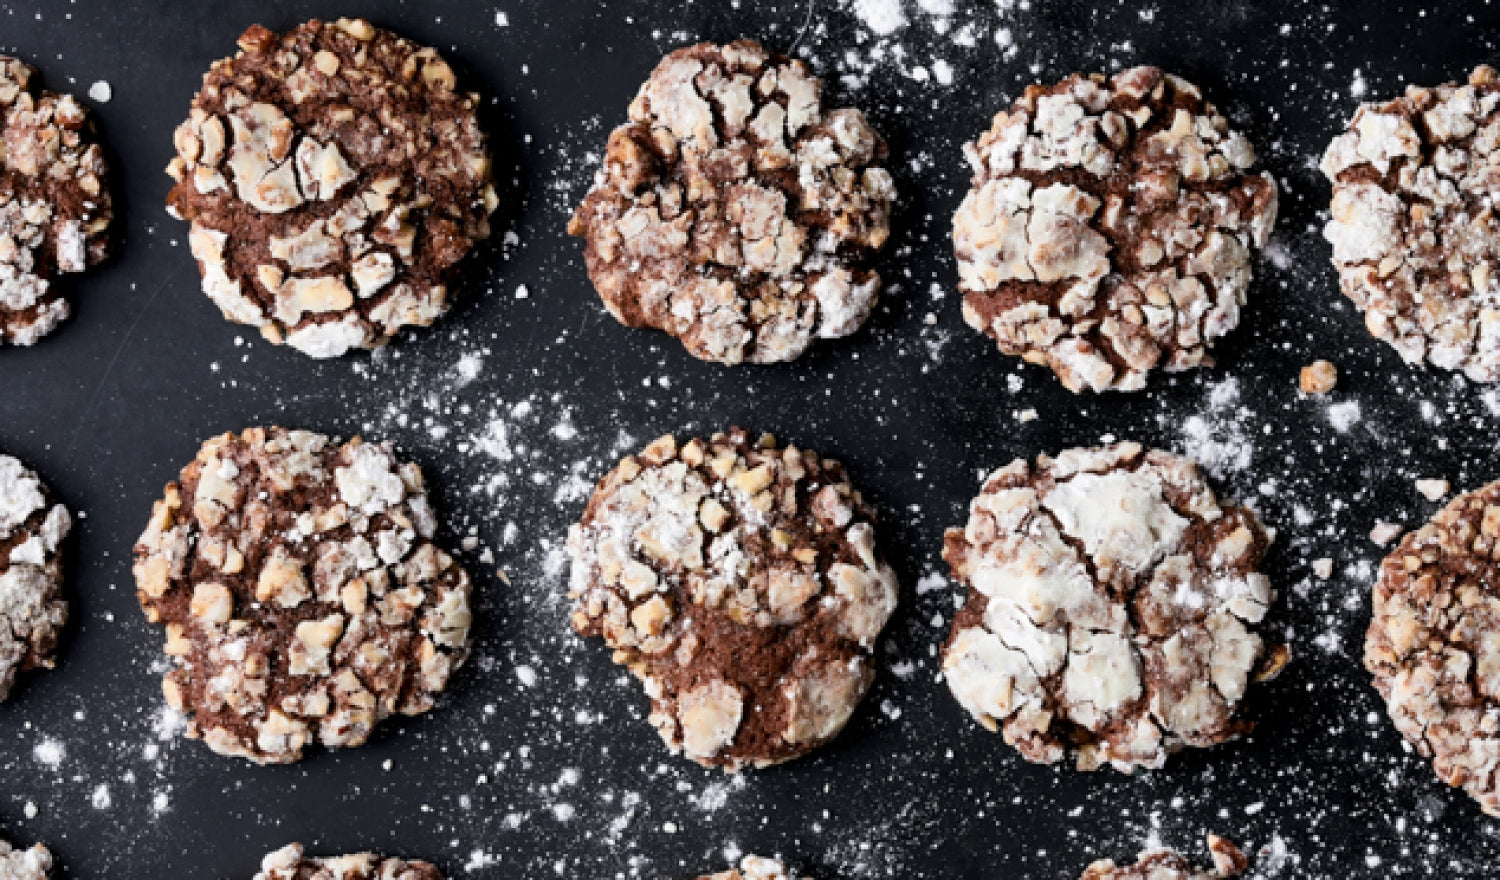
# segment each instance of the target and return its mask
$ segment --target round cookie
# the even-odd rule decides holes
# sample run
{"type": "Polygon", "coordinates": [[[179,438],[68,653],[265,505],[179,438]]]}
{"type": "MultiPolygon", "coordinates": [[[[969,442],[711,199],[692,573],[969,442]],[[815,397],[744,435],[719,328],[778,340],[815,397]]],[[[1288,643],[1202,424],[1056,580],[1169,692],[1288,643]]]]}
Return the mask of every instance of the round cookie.
{"type": "Polygon", "coordinates": [[[43,845],[39,844],[24,850],[17,849],[4,839],[0,839],[0,880],[48,880],[54,863],[51,854],[43,845]]]}
{"type": "Polygon", "coordinates": [[[629,108],[629,122],[612,132],[595,184],[571,220],[567,231],[586,240],[585,258],[590,278],[613,316],[628,327],[655,327],[681,339],[694,357],[727,364],[788,361],[801,355],[815,338],[839,338],[854,333],[868,317],[881,285],[870,264],[889,236],[889,213],[895,193],[891,176],[882,165],[887,147],[858,109],[824,109],[820,82],[802,62],[771,53],[755,42],[743,40],[722,46],[705,43],[675,51],[662,60],[629,108]]]}
{"type": "Polygon", "coordinates": [[[1053,86],[1030,86],[1010,110],[996,115],[991,129],[964,151],[974,171],[972,187],[954,216],[953,235],[966,323],[996,340],[1002,352],[1051,368],[1071,391],[1140,390],[1153,368],[1175,371],[1212,363],[1209,348],[1237,325],[1251,279],[1251,250],[1267,243],[1277,212],[1277,186],[1269,173],[1253,173],[1255,150],[1190,83],[1151,67],[1138,67],[1109,77],[1074,75],[1053,86]]]}
{"type": "Polygon", "coordinates": [[[1248,867],[1248,860],[1238,848],[1223,838],[1210,834],[1206,839],[1215,866],[1212,871],[1200,871],[1181,855],[1173,850],[1159,849],[1143,852],[1134,865],[1118,866],[1111,860],[1104,860],[1090,864],[1079,880],[1220,880],[1242,874],[1248,867]]]}
{"type": "Polygon", "coordinates": [[[269,854],[263,859],[260,872],[255,875],[254,880],[443,880],[442,875],[436,867],[426,862],[383,857],[370,853],[318,858],[306,856],[301,844],[292,844],[269,854]]]}
{"type": "Polygon", "coordinates": [[[377,723],[395,713],[412,715],[426,712],[468,652],[470,578],[464,570],[431,542],[437,526],[417,465],[399,463],[388,444],[342,443],[311,432],[256,428],[211,439],[154,506],[151,521],[134,549],[137,596],[149,621],[166,625],[166,652],[175,663],[162,682],[169,706],[188,715],[187,735],[203,739],[214,751],[263,763],[296,762],[310,742],[331,748],[363,745],[377,723]]]}
{"type": "Polygon", "coordinates": [[[736,771],[745,766],[763,767],[796,758],[829,741],[842,729],[874,677],[872,647],[898,601],[896,574],[875,554],[873,512],[847,480],[842,465],[794,447],[779,448],[768,434],[755,442],[740,428],[680,445],[669,435],[626,458],[600,482],[569,539],[574,628],[584,636],[599,636],[642,683],[654,706],[650,719],[670,749],[704,765],[736,771]]]}
{"type": "Polygon", "coordinates": [[[1321,168],[1333,185],[1331,219],[1325,228],[1344,294],[1363,310],[1368,331],[1392,345],[1406,362],[1459,371],[1478,383],[1500,381],[1500,223],[1494,218],[1492,181],[1500,171],[1500,83],[1493,68],[1476,67],[1467,84],[1450,83],[1433,89],[1409,86],[1405,96],[1382,104],[1362,104],[1348,130],[1328,145],[1321,168]]]}
{"type": "Polygon", "coordinates": [[[1039,456],[1034,467],[1021,458],[991,474],[971,506],[967,527],[946,531],[944,553],[956,579],[971,587],[943,650],[943,672],[956,699],[988,729],[997,730],[1030,762],[1055,763],[1074,750],[1080,770],[1108,764],[1121,771],[1162,767],[1168,754],[1185,746],[1208,747],[1236,737],[1254,727],[1238,711],[1249,681],[1271,676],[1287,661],[1285,648],[1268,649],[1256,629],[1276,596],[1267,578],[1255,570],[1273,538],[1247,507],[1219,503],[1192,460],[1130,443],[1039,456]]]}
{"type": "MultiPolygon", "coordinates": [[[[739,867],[710,875],[702,875],[695,880],[798,880],[796,873],[788,869],[783,862],[777,859],[746,855],[741,861],[739,867]]],[[[801,878],[801,880],[810,880],[810,878],[801,878]]]]}
{"type": "Polygon", "coordinates": [[[74,97],[39,90],[33,86],[34,69],[13,57],[0,55],[0,344],[31,345],[54,330],[70,313],[70,306],[56,282],[60,275],[82,272],[105,258],[113,205],[106,185],[107,167],[86,110],[74,97]]]}
{"type": "Polygon", "coordinates": [[[52,652],[68,616],[68,606],[62,597],[63,574],[59,548],[71,528],[71,518],[65,506],[50,501],[47,489],[35,474],[11,456],[0,454],[0,701],[7,699],[19,672],[53,666],[52,652]]]}
{"type": "Polygon", "coordinates": [[[448,309],[456,265],[489,231],[488,218],[497,205],[485,139],[476,118],[477,96],[456,92],[454,72],[433,49],[420,47],[358,19],[333,22],[311,21],[281,36],[254,25],[240,37],[241,54],[217,62],[207,73],[188,120],[176,130],[169,211],[192,224],[188,241],[202,271],[204,290],[229,320],[257,327],[267,339],[321,359],[385,344],[404,326],[428,326],[448,309]]]}
{"type": "Polygon", "coordinates": [[[1500,481],[1455,498],[1420,529],[1408,533],[1385,559],[1373,589],[1373,615],[1365,640],[1364,660],[1397,728],[1422,757],[1431,759],[1438,778],[1469,793],[1486,813],[1500,817],[1500,656],[1500,548],[1500,481]]]}

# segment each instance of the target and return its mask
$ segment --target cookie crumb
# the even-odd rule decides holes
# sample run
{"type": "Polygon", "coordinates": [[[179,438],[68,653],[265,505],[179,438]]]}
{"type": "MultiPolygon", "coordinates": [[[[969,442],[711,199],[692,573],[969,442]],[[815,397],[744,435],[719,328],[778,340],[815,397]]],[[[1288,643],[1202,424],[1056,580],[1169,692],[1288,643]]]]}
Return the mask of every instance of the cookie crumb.
{"type": "Polygon", "coordinates": [[[1330,361],[1320,359],[1307,366],[1303,367],[1300,373],[1300,388],[1304,393],[1322,395],[1330,392],[1336,387],[1338,376],[1337,369],[1330,361]]]}
{"type": "Polygon", "coordinates": [[[112,86],[106,81],[100,80],[92,84],[87,93],[90,99],[99,103],[108,103],[112,98],[112,86]]]}
{"type": "Polygon", "coordinates": [[[1404,530],[1402,526],[1381,520],[1377,520],[1369,535],[1370,540],[1378,546],[1383,547],[1388,545],[1401,535],[1404,530]]]}
{"type": "Polygon", "coordinates": [[[1429,501],[1434,502],[1438,501],[1448,494],[1450,486],[1449,480],[1443,479],[1417,479],[1415,483],[1416,491],[1429,501]]]}
{"type": "Polygon", "coordinates": [[[1314,573],[1319,579],[1326,580],[1331,577],[1333,570],[1333,559],[1326,557],[1317,559],[1313,562],[1312,567],[1314,573]]]}

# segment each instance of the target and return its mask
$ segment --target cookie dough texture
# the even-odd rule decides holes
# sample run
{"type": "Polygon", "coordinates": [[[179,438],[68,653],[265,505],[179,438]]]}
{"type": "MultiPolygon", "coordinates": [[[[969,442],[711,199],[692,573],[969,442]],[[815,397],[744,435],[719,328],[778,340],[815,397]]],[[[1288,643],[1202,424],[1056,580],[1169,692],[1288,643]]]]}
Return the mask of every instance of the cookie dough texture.
{"type": "Polygon", "coordinates": [[[1180,854],[1172,850],[1160,849],[1142,853],[1135,864],[1123,866],[1116,865],[1112,860],[1103,860],[1090,865],[1079,880],[1220,880],[1242,874],[1248,867],[1248,860],[1238,848],[1223,838],[1210,834],[1206,839],[1215,867],[1210,871],[1200,871],[1180,854]]]}
{"type": "Polygon", "coordinates": [[[7,698],[19,672],[53,666],[52,652],[67,618],[68,607],[61,594],[63,576],[59,548],[71,528],[71,516],[64,506],[50,501],[48,491],[35,474],[11,456],[0,454],[0,702],[7,698]]]}
{"type": "Polygon", "coordinates": [[[954,216],[953,238],[967,323],[994,338],[1003,352],[1052,369],[1070,391],[1142,389],[1152,368],[1176,371],[1213,363],[1209,353],[1214,341],[1236,327],[1251,281],[1251,251],[1266,244],[1277,214],[1277,186],[1269,173],[1254,173],[1255,152],[1192,84],[1151,67],[1139,67],[1109,77],[1074,75],[1053,86],[1030,86],[1010,110],[997,114],[990,130],[964,150],[974,172],[971,189],[954,216]]]}
{"type": "Polygon", "coordinates": [[[779,448],[768,435],[755,442],[741,429],[679,444],[668,435],[636,455],[627,457],[601,481],[569,539],[574,626],[583,636],[601,636],[643,685],[654,706],[649,718],[669,747],[701,764],[729,770],[780,763],[802,755],[830,740],[842,729],[874,677],[872,649],[898,598],[896,574],[876,554],[872,511],[848,480],[841,465],[795,447],[779,448]]]}
{"type": "Polygon", "coordinates": [[[136,593],[149,621],[166,626],[165,652],[174,661],[162,684],[169,706],[188,715],[187,735],[204,740],[214,751],[263,763],[294,762],[312,742],[331,748],[361,745],[380,721],[393,714],[425,713],[468,653],[470,583],[467,573],[431,541],[438,525],[417,466],[397,461],[389,445],[334,441],[316,433],[269,428],[211,438],[154,507],[150,522],[135,548],[136,593]]]}
{"type": "Polygon", "coordinates": [[[17,849],[5,840],[0,839],[0,880],[48,880],[53,866],[53,860],[49,851],[41,843],[24,850],[17,849]]]}
{"type": "Polygon", "coordinates": [[[273,343],[285,343],[315,358],[337,357],[350,349],[383,346],[404,326],[428,326],[448,309],[456,265],[489,231],[488,218],[497,205],[485,139],[476,118],[477,96],[456,91],[454,72],[433,49],[420,47],[359,19],[328,23],[314,20],[280,36],[254,25],[239,39],[240,54],[214,63],[174,139],[177,155],[167,169],[176,182],[169,196],[169,211],[190,222],[189,245],[202,270],[203,289],[230,321],[255,326],[273,343]]]}
{"type": "Polygon", "coordinates": [[[367,853],[321,858],[306,856],[303,847],[298,844],[291,844],[266,856],[253,880],[444,880],[437,868],[426,862],[383,857],[367,853]]]}
{"type": "Polygon", "coordinates": [[[662,60],[629,108],[629,122],[612,132],[596,183],[569,223],[569,233],[586,238],[585,258],[589,274],[610,313],[627,326],[657,328],[679,338],[696,358],[724,363],[788,361],[801,355],[815,338],[840,338],[855,332],[868,318],[882,282],[869,265],[889,236],[889,213],[895,193],[891,176],[882,165],[888,148],[859,110],[824,108],[820,82],[805,65],[743,40],[726,45],[700,44],[673,52],[662,60]]]}
{"type": "Polygon", "coordinates": [[[944,675],[957,700],[989,730],[999,729],[1028,761],[1053,764],[1073,749],[1080,770],[1107,764],[1123,771],[1161,767],[1169,753],[1186,746],[1205,747],[1224,742],[1252,729],[1237,710],[1250,682],[1278,670],[1286,658],[1284,649],[1269,649],[1256,630],[1276,596],[1267,578],[1255,570],[1273,538],[1246,507],[1220,503],[1191,460],[1130,442],[1013,462],[989,476],[964,528],[946,532],[944,554],[956,578],[971,588],[942,653],[944,675]]]}
{"type": "Polygon", "coordinates": [[[1466,84],[1451,83],[1435,88],[1409,87],[1405,96],[1382,104],[1363,104],[1348,129],[1330,144],[1322,160],[1322,170],[1333,184],[1332,218],[1325,228],[1344,294],[1363,310],[1368,331],[1393,346],[1405,361],[1459,371],[1475,382],[1500,381],[1500,227],[1493,210],[1495,180],[1500,177],[1500,88],[1493,69],[1479,66],[1466,84]]]}
{"type": "Polygon", "coordinates": [[[695,880],[799,880],[794,871],[789,871],[783,862],[777,859],[747,855],[742,859],[738,868],[710,875],[702,875],[695,880]]]}
{"type": "Polygon", "coordinates": [[[32,85],[35,69],[12,57],[0,55],[0,188],[0,344],[30,345],[54,330],[70,314],[70,307],[56,283],[60,275],[82,272],[105,258],[113,205],[106,184],[106,163],[85,109],[74,97],[39,90],[32,85]]]}
{"type": "Polygon", "coordinates": [[[1500,817],[1500,646],[1500,508],[1499,481],[1454,499],[1421,528],[1407,534],[1383,562],[1373,590],[1373,614],[1365,642],[1364,661],[1397,729],[1433,766],[1440,779],[1469,793],[1487,813],[1500,817]]]}

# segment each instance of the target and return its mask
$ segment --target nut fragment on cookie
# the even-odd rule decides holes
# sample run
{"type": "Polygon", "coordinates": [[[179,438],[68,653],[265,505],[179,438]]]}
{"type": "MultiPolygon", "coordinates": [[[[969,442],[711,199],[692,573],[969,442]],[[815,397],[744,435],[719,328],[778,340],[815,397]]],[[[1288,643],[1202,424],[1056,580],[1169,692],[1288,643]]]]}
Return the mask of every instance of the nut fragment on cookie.
{"type": "Polygon", "coordinates": [[[1206,840],[1214,866],[1212,870],[1200,870],[1179,853],[1169,849],[1155,849],[1142,853],[1134,864],[1121,866],[1110,860],[1095,862],[1086,869],[1079,880],[1219,880],[1240,875],[1248,869],[1249,862],[1245,855],[1233,844],[1223,838],[1210,834],[1206,840]]]}
{"type": "Polygon", "coordinates": [[[190,223],[189,244],[202,272],[203,290],[230,321],[258,327],[267,339],[320,359],[385,344],[406,326],[428,326],[448,310],[458,262],[490,233],[489,218],[497,206],[485,136],[478,126],[476,95],[456,91],[452,70],[437,53],[358,20],[343,19],[333,22],[311,21],[280,36],[255,25],[240,39],[241,54],[214,63],[174,139],[177,153],[167,171],[177,181],[169,196],[169,211],[190,223]]]}
{"type": "Polygon", "coordinates": [[[1138,67],[1110,76],[1076,74],[1052,86],[1031,85],[1013,106],[995,116],[991,129],[964,150],[974,173],[971,188],[952,219],[965,322],[996,340],[1001,351],[1049,368],[1073,391],[1140,390],[1153,369],[1177,371],[1210,364],[1213,341],[1236,328],[1251,284],[1251,251],[1266,245],[1277,215],[1278,186],[1268,172],[1254,172],[1255,151],[1191,83],[1151,67],[1138,67]]]}
{"type": "Polygon", "coordinates": [[[1330,222],[1324,227],[1344,294],[1363,312],[1368,332],[1391,345],[1405,361],[1461,372],[1473,382],[1500,381],[1500,310],[1493,305],[1500,294],[1500,240],[1494,225],[1491,181],[1500,171],[1500,151],[1495,150],[1495,134],[1500,122],[1500,84],[1489,67],[1479,67],[1465,83],[1448,83],[1434,88],[1408,87],[1404,95],[1387,102],[1362,104],[1347,130],[1329,143],[1320,168],[1333,185],[1330,222]]]}
{"type": "Polygon", "coordinates": [[[1500,481],[1453,498],[1423,526],[1406,534],[1384,559],[1373,587],[1371,621],[1364,644],[1364,662],[1396,728],[1422,757],[1429,759],[1439,780],[1468,793],[1486,813],[1500,818],[1500,781],[1496,772],[1496,755],[1500,753],[1500,612],[1500,495],[1500,481]]]}
{"type": "Polygon", "coordinates": [[[368,853],[362,853],[332,857],[308,857],[300,844],[291,844],[264,857],[260,870],[252,880],[352,880],[443,880],[443,875],[434,865],[421,861],[410,861],[368,853]]]}
{"type": "Polygon", "coordinates": [[[1302,368],[1299,375],[1299,384],[1302,391],[1309,394],[1326,394],[1330,392],[1336,387],[1338,375],[1336,367],[1330,362],[1326,360],[1318,360],[1302,368]]]}
{"type": "Polygon", "coordinates": [[[330,748],[361,746],[383,718],[425,713],[468,655],[471,583],[463,567],[432,543],[438,524],[416,465],[399,462],[389,444],[341,443],[308,431],[257,428],[210,439],[158,502],[134,550],[137,596],[149,621],[165,625],[171,667],[162,685],[170,705],[188,716],[187,733],[219,753],[263,763],[296,762],[311,743],[330,748]]]}
{"type": "Polygon", "coordinates": [[[54,330],[72,311],[59,282],[63,274],[80,273],[105,259],[113,213],[105,159],[87,110],[72,96],[38,89],[35,70],[16,58],[0,55],[0,344],[31,345],[54,330]]]}
{"type": "Polygon", "coordinates": [[[35,474],[13,457],[0,453],[0,702],[8,698],[19,673],[38,668],[53,668],[54,662],[52,655],[68,615],[68,605],[62,596],[63,573],[59,550],[73,523],[67,508],[50,500],[50,493],[35,474]]]}
{"type": "Polygon", "coordinates": [[[653,705],[650,719],[669,748],[701,764],[736,771],[746,766],[761,767],[797,758],[833,739],[843,728],[874,678],[874,645],[897,603],[897,577],[876,553],[873,510],[850,484],[841,465],[813,453],[736,430],[682,443],[667,435],[625,460],[601,480],[568,541],[573,625],[582,636],[601,637],[642,684],[653,705]]]}
{"type": "MultiPolygon", "coordinates": [[[[799,880],[796,873],[788,869],[784,862],[779,859],[747,855],[741,861],[737,868],[709,875],[701,875],[695,880],[799,880]]],[[[800,880],[810,880],[810,878],[800,878],[800,880]]]]}
{"type": "Polygon", "coordinates": [[[1192,460],[1127,442],[1106,447],[1073,449],[1029,463],[1021,458],[992,473],[971,505],[968,523],[945,534],[944,557],[969,593],[943,649],[943,673],[954,696],[984,727],[1002,734],[1029,761],[1054,764],[1072,752],[1080,770],[1109,765],[1122,771],[1163,766],[1169,753],[1187,747],[1209,747],[1240,736],[1253,727],[1240,710],[1249,684],[1273,676],[1288,659],[1284,647],[1267,645],[1260,626],[1276,596],[1268,578],[1256,570],[1272,539],[1250,508],[1219,502],[1192,460]]]}
{"type": "Polygon", "coordinates": [[[860,110],[825,108],[821,82],[803,62],[772,53],[753,41],[741,40],[726,45],[700,44],[671,52],[658,65],[629,108],[629,121],[612,132],[594,185],[569,222],[568,233],[584,238],[588,273],[609,312],[625,326],[658,328],[680,339],[694,357],[727,364],[778,362],[797,358],[817,339],[852,335],[869,317],[882,282],[870,265],[889,237],[894,185],[884,163],[887,147],[860,110]]]}
{"type": "Polygon", "coordinates": [[[4,839],[0,839],[0,880],[47,880],[52,875],[53,859],[48,849],[39,843],[28,849],[18,849],[4,839]]]}

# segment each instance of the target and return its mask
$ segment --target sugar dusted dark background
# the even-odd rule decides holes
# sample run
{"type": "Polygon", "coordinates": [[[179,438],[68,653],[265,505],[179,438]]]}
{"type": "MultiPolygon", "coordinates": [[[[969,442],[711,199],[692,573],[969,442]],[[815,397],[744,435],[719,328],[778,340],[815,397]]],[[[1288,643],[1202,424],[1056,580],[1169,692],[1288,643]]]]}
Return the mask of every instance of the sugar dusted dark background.
{"type": "Polygon", "coordinates": [[[1340,296],[1320,230],[1329,193],[1315,162],[1358,101],[1459,77],[1494,54],[1499,13],[1489,3],[1109,3],[917,0],[763,2],[539,0],[489,2],[178,2],[54,0],[0,4],[0,47],[38,66],[47,87],[84,94],[104,80],[113,100],[93,104],[113,155],[121,234],[114,260],[75,284],[75,318],[33,350],[0,350],[0,447],[33,465],[81,516],[72,553],[74,615],[56,672],[31,675],[0,710],[0,836],[53,848],[65,878],[251,877],[263,853],[295,839],[324,854],[367,848],[434,860],[452,877],[690,877],[742,852],[781,853],[816,878],[1075,877],[1090,860],[1167,842],[1199,856],[1209,829],[1245,844],[1265,877],[1487,876],[1500,854],[1495,824],[1402,748],[1358,662],[1376,550],[1366,536],[1377,517],[1414,525],[1435,509],[1411,485],[1432,476],[1469,488],[1500,475],[1493,456],[1500,397],[1441,372],[1405,367],[1340,296]],[[1286,601],[1277,618],[1295,647],[1295,663],[1252,701],[1262,724],[1254,737],[1136,777],[1028,765],[964,715],[936,677],[935,655],[957,592],[937,574],[941,529],[959,522],[983,471],[1019,457],[1112,435],[1197,454],[1226,495],[1252,501],[1280,534],[1269,568],[1286,601]],[[481,613],[475,659],[429,716],[387,724],[369,747],[277,768],[249,767],[177,737],[160,709],[161,634],[146,626],[133,597],[128,551],[161,487],[212,433],[268,422],[391,439],[429,471],[454,545],[471,534],[481,613]],[[255,21],[280,30],[317,15],[357,14],[440,49],[484,100],[505,194],[494,241],[477,254],[464,302],[432,331],[410,334],[382,353],[317,364],[224,322],[199,290],[183,227],[163,213],[172,136],[206,67],[255,21]],[[842,458],[885,515],[881,541],[903,576],[903,602],[882,650],[881,679],[844,737],[813,759],[733,779],[667,756],[643,719],[645,701],[600,649],[567,634],[561,538],[594,480],[621,454],[664,432],[709,431],[736,422],[842,458]],[[1217,369],[1154,380],[1143,394],[1072,397],[1049,374],[1002,357],[959,319],[947,223],[968,182],[959,149],[1030,81],[1154,62],[1196,81],[1252,138],[1283,187],[1283,217],[1240,328],[1220,349],[1217,369]],[[829,99],[863,107],[889,139],[902,200],[881,309],[865,331],[786,366],[726,369],[694,361],[666,337],[622,329],[604,314],[562,229],[635,89],[662,53],[685,42],[746,36],[805,57],[827,78],[829,99]],[[1340,365],[1340,386],[1328,399],[1299,396],[1296,370],[1319,356],[1340,365]],[[1334,577],[1317,580],[1311,562],[1332,558],[1334,577]]]}

